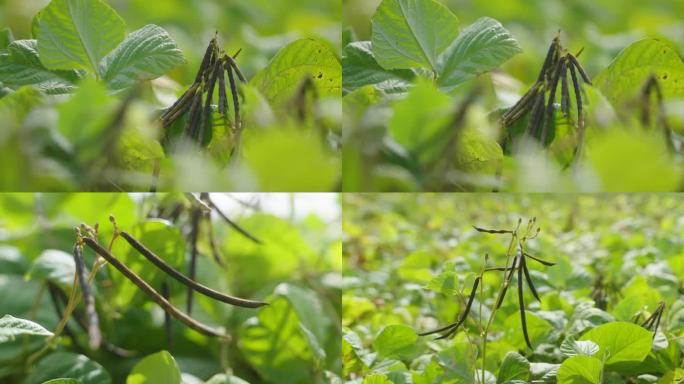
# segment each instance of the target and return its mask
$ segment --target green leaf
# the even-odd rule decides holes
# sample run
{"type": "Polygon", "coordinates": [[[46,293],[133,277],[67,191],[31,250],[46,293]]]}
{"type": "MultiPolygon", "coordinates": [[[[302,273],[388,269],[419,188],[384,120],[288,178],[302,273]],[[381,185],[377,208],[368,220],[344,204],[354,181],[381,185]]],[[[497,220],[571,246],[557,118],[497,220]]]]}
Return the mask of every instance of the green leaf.
{"type": "Polygon", "coordinates": [[[606,365],[609,366],[619,363],[632,362],[640,362],[644,360],[651,350],[652,338],[652,333],[641,327],[633,323],[621,322],[612,322],[600,326],[590,330],[582,336],[580,340],[590,340],[599,345],[599,353],[595,356],[598,358],[606,357],[606,365]]]}
{"type": "Polygon", "coordinates": [[[0,81],[5,84],[11,86],[18,86],[35,85],[49,93],[56,94],[71,92],[74,88],[73,82],[78,81],[78,74],[74,71],[51,71],[45,68],[40,61],[37,49],[37,40],[17,40],[8,45],[7,53],[0,55],[0,81]]]}
{"type": "Polygon", "coordinates": [[[159,383],[170,384],[181,384],[181,375],[180,370],[173,356],[168,351],[161,351],[147,356],[138,362],[126,379],[126,384],[155,384],[159,383]]]}
{"type": "Polygon", "coordinates": [[[1,52],[7,49],[10,44],[14,41],[14,38],[11,29],[7,28],[3,28],[5,29],[0,30],[0,52],[1,52]]]}
{"type": "Polygon", "coordinates": [[[458,277],[455,271],[444,271],[430,280],[426,285],[425,288],[448,296],[453,296],[458,293],[459,283],[458,277]]]}
{"type": "Polygon", "coordinates": [[[447,93],[451,92],[459,85],[469,79],[498,67],[503,63],[522,51],[516,40],[512,36],[498,21],[484,16],[462,30],[457,38],[437,59],[438,86],[447,93]]]}
{"type": "Polygon", "coordinates": [[[117,13],[108,5],[101,0],[52,0],[50,4],[43,10],[38,21],[39,29],[37,37],[40,60],[46,68],[53,70],[81,69],[94,73],[98,73],[99,62],[125,38],[125,23],[117,13]]]}
{"type": "Polygon", "coordinates": [[[41,384],[48,380],[56,378],[68,378],[77,380],[81,384],[111,384],[111,379],[109,375],[102,366],[83,355],[66,352],[57,352],[49,355],[38,362],[32,369],[31,373],[24,382],[24,384],[41,384]]]}
{"type": "Polygon", "coordinates": [[[684,64],[675,47],[668,42],[658,39],[644,39],[631,44],[618,54],[611,64],[599,73],[594,79],[594,83],[601,91],[616,107],[636,96],[650,75],[655,75],[665,98],[684,96],[684,64]]]}
{"type": "Polygon", "coordinates": [[[565,360],[558,369],[557,378],[558,384],[601,384],[602,368],[602,361],[593,357],[582,355],[576,355],[565,360]]]}
{"type": "Polygon", "coordinates": [[[360,41],[351,43],[345,47],[342,58],[343,74],[343,87],[346,92],[350,92],[366,85],[373,85],[374,87],[387,93],[398,93],[405,92],[411,85],[412,79],[416,76],[411,70],[386,70],[378,64],[373,54],[370,41],[360,41]]]}
{"type": "Polygon", "coordinates": [[[46,381],[41,384],[80,384],[80,381],[74,379],[68,378],[57,378],[59,379],[54,379],[46,381]]]}
{"type": "Polygon", "coordinates": [[[599,346],[591,340],[577,341],[575,337],[571,335],[565,338],[561,344],[560,349],[562,354],[568,357],[579,355],[594,356],[599,350],[599,346]]]}
{"type": "Polygon", "coordinates": [[[415,353],[417,344],[419,337],[413,329],[405,325],[396,324],[387,326],[382,330],[373,343],[373,348],[378,354],[378,358],[383,359],[389,359],[394,358],[399,359],[410,358],[415,353]]]}
{"type": "MultiPolygon", "coordinates": [[[[179,230],[170,223],[162,220],[148,220],[134,227],[130,230],[124,229],[158,256],[176,269],[183,270],[185,257],[185,241],[179,230]]],[[[114,243],[112,252],[116,257],[138,275],[142,277],[153,287],[159,287],[166,275],[135,250],[124,239],[120,239],[114,243]]],[[[120,306],[129,306],[134,299],[140,300],[145,297],[138,287],[127,279],[117,271],[113,271],[112,276],[116,291],[115,303],[120,306]]]]}
{"type": "Polygon", "coordinates": [[[497,384],[506,383],[510,381],[519,380],[526,382],[530,379],[530,363],[525,357],[515,352],[508,352],[505,356],[501,364],[497,378],[497,384]]]}
{"type": "Polygon", "coordinates": [[[52,336],[53,333],[36,323],[31,321],[14,317],[10,315],[4,315],[0,320],[0,343],[14,340],[17,335],[23,335],[52,336]]]}
{"type": "Polygon", "coordinates": [[[312,79],[319,96],[323,97],[336,96],[341,96],[342,82],[342,70],[340,62],[337,57],[328,45],[321,41],[313,39],[300,39],[289,44],[282,48],[263,70],[258,73],[250,82],[270,101],[276,103],[286,102],[291,98],[307,76],[312,79]]]}
{"type": "Polygon", "coordinates": [[[383,0],[372,19],[372,48],[376,59],[380,66],[386,69],[407,69],[419,67],[436,70],[438,57],[452,42],[458,34],[458,19],[447,7],[433,0],[383,0]]]}
{"type": "Polygon", "coordinates": [[[320,315],[323,311],[320,301],[313,292],[287,284],[280,284],[268,300],[270,305],[259,311],[258,315],[247,320],[239,330],[238,346],[252,367],[258,371],[265,381],[289,384],[305,382],[310,374],[310,370],[321,366],[319,346],[324,342],[324,338],[331,327],[326,318],[320,315]],[[313,345],[313,335],[319,340],[313,345]]]}
{"type": "Polygon", "coordinates": [[[100,64],[100,72],[111,90],[119,90],[127,88],[142,80],[150,80],[163,75],[176,66],[185,62],[183,55],[175,42],[163,28],[155,25],[148,25],[129,34],[119,46],[105,57],[100,64]]]}
{"type": "Polygon", "coordinates": [[[28,274],[30,278],[34,278],[45,279],[51,282],[66,288],[72,286],[75,273],[75,263],[72,255],[60,250],[49,249],[42,252],[40,256],[35,260],[28,274]]]}

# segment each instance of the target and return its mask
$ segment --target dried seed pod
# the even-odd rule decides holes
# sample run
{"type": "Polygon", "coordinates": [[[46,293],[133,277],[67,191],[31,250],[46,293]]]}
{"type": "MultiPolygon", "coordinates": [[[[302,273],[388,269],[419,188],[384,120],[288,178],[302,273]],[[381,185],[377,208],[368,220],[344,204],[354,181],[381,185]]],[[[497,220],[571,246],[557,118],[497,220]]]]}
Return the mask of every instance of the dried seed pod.
{"type": "Polygon", "coordinates": [[[566,66],[566,61],[561,59],[556,66],[550,86],[549,93],[549,99],[547,103],[546,112],[544,116],[542,133],[541,134],[540,141],[542,145],[545,145],[547,136],[548,126],[549,122],[554,118],[554,111],[555,97],[558,84],[560,77],[560,73],[564,71],[566,66]]]}
{"type": "Polygon", "coordinates": [[[509,109],[502,115],[502,122],[503,126],[508,126],[512,124],[529,111],[535,99],[534,97],[542,86],[544,84],[541,82],[537,82],[509,109]]]}
{"type": "Polygon", "coordinates": [[[226,64],[224,67],[228,75],[231,91],[233,101],[234,111],[235,129],[237,133],[236,137],[240,138],[239,137],[241,129],[240,107],[239,102],[238,91],[236,83],[233,72],[233,68],[230,64],[226,64]]]}
{"type": "Polygon", "coordinates": [[[561,111],[565,116],[569,116],[569,94],[567,74],[567,70],[565,68],[561,72],[561,111]]]}
{"type": "Polygon", "coordinates": [[[183,109],[187,110],[187,106],[190,102],[196,91],[200,83],[194,83],[189,89],[185,91],[177,101],[163,112],[160,118],[165,124],[165,126],[168,126],[167,122],[171,123],[175,120],[169,118],[177,114],[178,111],[183,109]]]}
{"type": "Polygon", "coordinates": [[[193,137],[195,133],[201,112],[201,106],[203,95],[202,97],[202,92],[196,92],[196,93],[193,99],[193,102],[190,108],[188,118],[186,122],[185,130],[185,134],[189,137],[193,137]]]}
{"type": "Polygon", "coordinates": [[[206,78],[206,72],[212,68],[214,63],[217,59],[216,55],[217,51],[217,47],[216,36],[210,42],[206,50],[202,61],[199,69],[196,75],[195,83],[199,83],[206,78]]]}
{"type": "Polygon", "coordinates": [[[481,277],[477,277],[473,285],[472,290],[467,303],[464,311],[456,322],[440,328],[434,330],[421,333],[417,334],[420,336],[425,336],[445,331],[449,331],[436,339],[444,339],[454,334],[460,325],[463,324],[466,318],[469,313],[476,294],[478,285],[481,277]]]}
{"type": "Polygon", "coordinates": [[[543,113],[543,109],[545,98],[545,92],[541,91],[543,92],[539,92],[535,98],[535,102],[531,111],[528,123],[526,130],[526,134],[531,137],[536,135],[537,131],[537,127],[540,125],[540,121],[542,117],[543,113]]]}
{"type": "Polygon", "coordinates": [[[557,35],[553,40],[549,48],[540,72],[537,79],[537,82],[541,82],[544,81],[546,73],[551,69],[554,68],[555,64],[558,59],[560,47],[559,38],[557,35]]]}
{"type": "MultiPolygon", "coordinates": [[[[233,57],[232,57],[228,55],[224,55],[224,58],[235,71],[240,81],[244,83],[246,82],[246,78],[245,77],[242,73],[233,57]]],[[[238,55],[239,53],[241,51],[238,51],[238,55]]]]}
{"type": "Polygon", "coordinates": [[[583,79],[587,84],[592,85],[592,83],[589,77],[584,70],[581,65],[578,61],[573,55],[569,54],[567,56],[570,61],[580,74],[583,79]]]}
{"type": "Polygon", "coordinates": [[[94,296],[92,295],[85,271],[85,265],[82,253],[82,246],[79,244],[75,244],[73,250],[73,254],[75,262],[76,272],[84,299],[88,326],[89,344],[92,349],[98,349],[102,339],[99,327],[99,321],[95,306],[94,296]]]}
{"type": "Polygon", "coordinates": [[[221,65],[219,61],[217,61],[214,66],[214,69],[209,80],[209,85],[203,112],[198,136],[196,139],[200,145],[205,145],[205,131],[207,128],[211,130],[212,121],[211,117],[211,107],[213,99],[213,95],[216,84],[217,79],[220,73],[222,75],[221,65]]]}

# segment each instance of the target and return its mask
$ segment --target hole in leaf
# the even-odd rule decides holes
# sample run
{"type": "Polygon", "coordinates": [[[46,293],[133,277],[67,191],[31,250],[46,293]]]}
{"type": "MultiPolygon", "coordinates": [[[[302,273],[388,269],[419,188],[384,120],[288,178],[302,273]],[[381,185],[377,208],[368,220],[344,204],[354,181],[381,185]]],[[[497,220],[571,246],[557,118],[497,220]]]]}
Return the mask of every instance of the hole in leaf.
{"type": "Polygon", "coordinates": [[[317,77],[318,79],[322,79],[323,78],[323,74],[321,73],[319,73],[317,77]]]}

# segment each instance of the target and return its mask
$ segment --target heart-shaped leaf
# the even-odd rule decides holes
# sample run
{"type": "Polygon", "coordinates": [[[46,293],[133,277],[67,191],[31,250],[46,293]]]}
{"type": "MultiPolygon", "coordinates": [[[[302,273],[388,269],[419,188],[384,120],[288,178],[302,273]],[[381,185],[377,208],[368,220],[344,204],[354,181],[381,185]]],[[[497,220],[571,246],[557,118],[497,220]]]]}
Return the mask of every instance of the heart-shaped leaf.
{"type": "Polygon", "coordinates": [[[164,74],[177,65],[182,64],[185,60],[182,53],[175,42],[163,28],[155,25],[148,25],[129,34],[121,44],[104,58],[100,64],[100,72],[111,90],[119,90],[129,87],[141,80],[148,80],[156,78],[164,74]]]}
{"type": "Polygon", "coordinates": [[[557,378],[558,384],[599,384],[601,381],[601,376],[603,365],[600,359],[583,355],[576,355],[565,360],[558,369],[557,378]]]}
{"type": "Polygon", "coordinates": [[[677,52],[676,48],[667,42],[657,39],[644,39],[631,44],[618,55],[609,66],[600,72],[594,79],[594,83],[609,100],[614,103],[622,103],[635,96],[644,84],[648,77],[652,75],[656,76],[663,93],[664,97],[684,96],[684,62],[677,52]]]}
{"type": "Polygon", "coordinates": [[[288,100],[294,93],[306,76],[311,77],[318,93],[321,97],[334,96],[341,96],[342,80],[342,70],[340,61],[326,43],[313,39],[302,39],[290,43],[280,50],[267,66],[250,81],[268,100],[278,103],[288,100]]]}
{"type": "Polygon", "coordinates": [[[126,379],[126,384],[162,383],[169,384],[181,384],[181,375],[180,370],[173,356],[168,351],[160,351],[160,352],[147,356],[137,363],[126,379]]]}
{"type": "Polygon", "coordinates": [[[92,73],[97,73],[100,61],[110,52],[119,45],[125,36],[125,23],[115,11],[101,0],[54,0],[42,11],[38,20],[38,30],[37,35],[40,60],[46,68],[53,70],[62,70],[77,69],[86,70],[92,73]]]}
{"type": "Polygon", "coordinates": [[[448,93],[465,81],[482,73],[496,68],[509,59],[522,51],[517,42],[507,30],[497,21],[484,16],[462,30],[458,37],[439,57],[437,61],[438,82],[439,88],[448,93]]]}
{"type": "Polygon", "coordinates": [[[633,323],[621,322],[612,322],[597,327],[589,331],[582,336],[580,340],[590,340],[599,345],[599,352],[596,357],[605,357],[607,366],[615,364],[627,362],[640,362],[644,360],[651,350],[652,338],[652,333],[641,327],[633,323]]]}
{"type": "Polygon", "coordinates": [[[372,27],[372,47],[377,61],[384,69],[407,69],[419,67],[436,70],[438,57],[452,42],[458,34],[458,19],[447,7],[433,0],[383,0],[371,21],[372,27]]]}

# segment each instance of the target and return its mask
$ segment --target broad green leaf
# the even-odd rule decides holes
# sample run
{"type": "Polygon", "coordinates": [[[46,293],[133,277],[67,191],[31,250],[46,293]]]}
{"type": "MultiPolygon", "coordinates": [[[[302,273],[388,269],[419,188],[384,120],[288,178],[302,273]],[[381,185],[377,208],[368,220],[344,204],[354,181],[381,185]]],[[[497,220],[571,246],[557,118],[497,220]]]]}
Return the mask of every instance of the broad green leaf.
{"type": "MultiPolygon", "coordinates": [[[[178,228],[163,220],[148,220],[130,229],[124,227],[120,229],[125,230],[138,240],[154,253],[176,269],[183,270],[185,257],[185,241],[178,228]]],[[[143,277],[151,286],[158,287],[166,275],[130,246],[125,240],[120,238],[114,244],[112,251],[113,255],[126,265],[139,276],[143,277]]],[[[112,273],[111,277],[116,288],[115,304],[121,306],[129,306],[134,299],[139,300],[145,296],[136,286],[117,271],[111,268],[112,273]]]]}
{"type": "Polygon", "coordinates": [[[0,52],[1,52],[7,49],[10,44],[14,41],[14,38],[11,29],[7,28],[3,28],[5,29],[0,30],[0,52]]]}
{"type": "Polygon", "coordinates": [[[78,81],[78,74],[74,71],[51,71],[45,68],[40,61],[37,49],[37,40],[16,40],[10,44],[6,54],[0,55],[0,82],[10,86],[16,86],[35,85],[49,93],[55,94],[71,92],[74,88],[73,82],[78,81]]]}
{"type": "Polygon", "coordinates": [[[147,356],[138,362],[126,379],[126,384],[180,384],[181,382],[181,375],[180,370],[173,356],[168,351],[161,351],[147,356]]]}
{"type": "Polygon", "coordinates": [[[497,378],[497,384],[506,383],[512,381],[518,380],[526,382],[530,379],[530,363],[525,357],[515,352],[508,352],[501,363],[497,378]]]}
{"type": "Polygon", "coordinates": [[[458,34],[458,19],[447,7],[434,0],[383,0],[372,19],[372,50],[379,65],[386,69],[407,69],[419,67],[436,70],[438,57],[452,42],[458,34]]]}
{"type": "Polygon", "coordinates": [[[416,351],[416,347],[419,337],[413,329],[405,325],[396,324],[387,326],[383,329],[373,342],[373,349],[377,352],[380,359],[388,359],[395,358],[399,359],[410,358],[416,351]]]}
{"type": "Polygon", "coordinates": [[[127,88],[142,80],[149,80],[161,76],[176,66],[185,62],[183,55],[175,42],[163,28],[155,25],[148,25],[129,34],[119,46],[105,57],[100,64],[100,72],[110,88],[115,91],[127,88]]]}
{"type": "Polygon", "coordinates": [[[675,47],[668,42],[658,39],[644,39],[631,44],[618,54],[611,64],[599,73],[594,79],[594,83],[601,91],[616,107],[636,96],[638,92],[644,85],[649,76],[655,75],[665,98],[684,96],[684,64],[675,47]]]}
{"type": "Polygon", "coordinates": [[[46,381],[41,384],[80,384],[80,381],[76,380],[77,379],[65,378],[57,378],[59,379],[54,379],[46,381]]]}
{"type": "Polygon", "coordinates": [[[16,318],[10,315],[4,315],[0,320],[0,343],[14,340],[19,335],[51,336],[53,334],[40,325],[32,321],[16,318]]]}
{"type": "Polygon", "coordinates": [[[450,120],[451,114],[455,111],[452,99],[435,88],[432,83],[425,81],[420,81],[409,92],[406,98],[397,102],[393,106],[393,114],[388,124],[388,130],[394,140],[416,155],[421,163],[432,161],[444,148],[445,142],[440,135],[444,130],[450,120]]]}
{"type": "Polygon", "coordinates": [[[68,378],[77,380],[81,384],[111,384],[111,378],[105,369],[97,363],[91,360],[86,356],[68,352],[55,352],[40,360],[31,370],[31,372],[24,382],[24,384],[41,384],[48,380],[56,378],[68,378]]]}
{"type": "Polygon", "coordinates": [[[282,103],[288,101],[295,93],[306,77],[310,77],[314,84],[320,97],[341,96],[342,84],[342,70],[340,62],[329,46],[324,42],[313,39],[300,39],[289,44],[282,48],[263,70],[259,72],[250,82],[270,101],[274,103],[282,103]]]}
{"type": "Polygon", "coordinates": [[[398,276],[403,280],[412,281],[425,284],[432,280],[433,275],[430,269],[431,261],[433,254],[427,251],[415,251],[406,256],[396,270],[398,276]]]}
{"type": "Polygon", "coordinates": [[[125,38],[125,23],[113,9],[102,0],[52,0],[50,4],[43,10],[38,21],[39,29],[37,37],[40,60],[46,68],[53,70],[62,70],[77,69],[86,70],[92,73],[98,73],[99,62],[125,38]]]}
{"type": "Polygon", "coordinates": [[[600,384],[601,382],[603,363],[598,359],[593,357],[582,355],[578,355],[569,358],[564,361],[558,369],[557,378],[558,384],[600,384]]]}
{"type": "Polygon", "coordinates": [[[287,128],[281,127],[255,133],[251,136],[245,135],[244,150],[245,162],[254,175],[258,184],[258,190],[267,191],[329,191],[335,189],[340,174],[337,160],[324,145],[320,136],[295,129],[287,128]],[[275,163],[272,159],[279,159],[275,163]]]}
{"type": "Polygon", "coordinates": [[[396,93],[405,92],[411,85],[412,80],[416,75],[410,70],[386,70],[379,65],[375,59],[370,41],[361,41],[351,43],[345,47],[342,60],[343,70],[343,87],[346,92],[350,92],[367,85],[372,85],[376,88],[389,93],[396,93]]]}
{"type": "Polygon", "coordinates": [[[560,346],[560,350],[562,354],[568,357],[579,355],[594,356],[599,350],[599,346],[594,342],[590,340],[579,341],[573,336],[567,336],[563,341],[560,346]]]}
{"type": "Polygon", "coordinates": [[[462,30],[456,40],[439,56],[437,61],[438,85],[442,90],[448,93],[453,91],[458,85],[471,78],[496,68],[515,55],[523,51],[512,36],[498,21],[484,16],[462,30]]]}
{"type": "Polygon", "coordinates": [[[630,362],[640,362],[644,360],[651,350],[652,338],[652,333],[641,327],[633,323],[621,322],[613,322],[602,325],[591,330],[584,334],[580,340],[590,340],[596,343],[599,347],[598,358],[607,357],[606,365],[609,366],[619,363],[630,362]]]}
{"type": "Polygon", "coordinates": [[[70,254],[61,250],[48,249],[42,252],[40,256],[34,261],[29,274],[30,278],[45,279],[61,286],[67,288],[72,286],[75,272],[75,266],[74,257],[70,254]]]}
{"type": "Polygon", "coordinates": [[[323,319],[320,301],[314,294],[303,289],[285,284],[281,284],[275,291],[273,295],[268,298],[269,305],[260,310],[256,317],[249,318],[239,329],[238,346],[249,363],[257,371],[264,380],[286,384],[305,382],[310,374],[310,370],[320,365],[318,353],[311,344],[311,340],[304,330],[304,326],[311,332],[322,334],[330,329],[326,326],[314,330],[311,322],[319,322],[323,319]]]}

